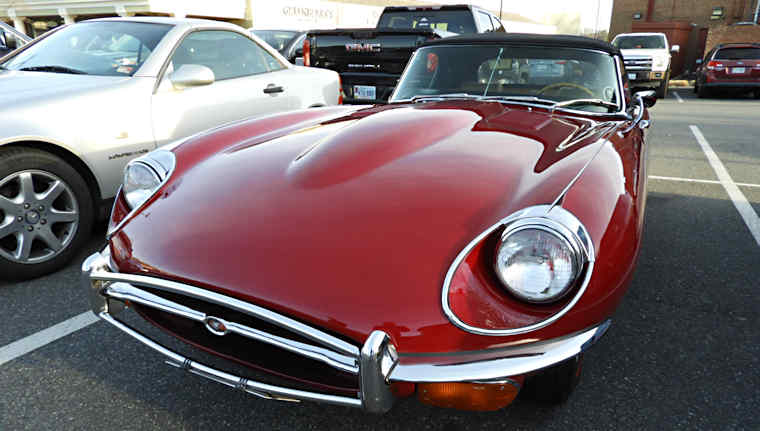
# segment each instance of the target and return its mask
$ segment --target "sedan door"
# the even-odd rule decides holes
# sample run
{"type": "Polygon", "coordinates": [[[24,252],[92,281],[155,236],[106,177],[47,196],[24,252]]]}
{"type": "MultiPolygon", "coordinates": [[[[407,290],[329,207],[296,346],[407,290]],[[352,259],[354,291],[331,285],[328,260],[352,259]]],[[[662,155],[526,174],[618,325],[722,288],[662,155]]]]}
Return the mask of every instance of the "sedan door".
{"type": "Polygon", "coordinates": [[[175,51],[152,100],[152,112],[154,133],[158,146],[228,122],[293,109],[298,106],[298,99],[283,81],[288,67],[251,39],[237,32],[225,30],[203,30],[190,32],[180,43],[175,51]],[[193,66],[186,69],[213,71],[212,82],[200,80],[189,85],[177,85],[179,73],[183,66],[193,66]]]}

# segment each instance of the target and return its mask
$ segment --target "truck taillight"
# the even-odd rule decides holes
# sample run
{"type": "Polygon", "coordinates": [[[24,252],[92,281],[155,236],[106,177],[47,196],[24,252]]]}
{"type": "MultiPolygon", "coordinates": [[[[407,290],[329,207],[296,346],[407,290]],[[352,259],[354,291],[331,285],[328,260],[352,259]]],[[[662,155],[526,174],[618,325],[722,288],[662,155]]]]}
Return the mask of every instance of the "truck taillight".
{"type": "Polygon", "coordinates": [[[710,70],[722,70],[724,66],[723,64],[716,61],[709,61],[707,64],[707,69],[710,70]]]}
{"type": "Polygon", "coordinates": [[[303,65],[306,66],[310,66],[311,61],[310,60],[310,40],[307,38],[305,38],[303,44],[303,65]]]}

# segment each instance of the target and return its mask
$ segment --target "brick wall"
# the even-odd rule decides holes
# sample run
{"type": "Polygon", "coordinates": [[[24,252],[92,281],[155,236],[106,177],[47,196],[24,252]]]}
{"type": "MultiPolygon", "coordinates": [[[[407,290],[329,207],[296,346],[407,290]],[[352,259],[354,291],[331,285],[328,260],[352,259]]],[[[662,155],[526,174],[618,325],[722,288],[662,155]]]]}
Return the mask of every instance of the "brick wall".
{"type": "MultiPolygon", "coordinates": [[[[682,21],[697,24],[698,27],[715,27],[742,21],[750,21],[755,10],[758,0],[656,0],[651,21],[657,22],[668,21],[682,21]],[[718,20],[710,20],[713,8],[721,5],[724,9],[723,18],[718,20]]],[[[646,18],[648,0],[614,0],[609,37],[610,41],[616,34],[631,32],[632,22],[644,22],[646,18]],[[641,13],[641,20],[633,20],[634,13],[641,13]]]]}
{"type": "Polygon", "coordinates": [[[722,43],[751,42],[760,42],[760,26],[723,26],[719,27],[714,27],[710,29],[708,34],[705,52],[709,51],[711,49],[716,45],[722,43]]]}

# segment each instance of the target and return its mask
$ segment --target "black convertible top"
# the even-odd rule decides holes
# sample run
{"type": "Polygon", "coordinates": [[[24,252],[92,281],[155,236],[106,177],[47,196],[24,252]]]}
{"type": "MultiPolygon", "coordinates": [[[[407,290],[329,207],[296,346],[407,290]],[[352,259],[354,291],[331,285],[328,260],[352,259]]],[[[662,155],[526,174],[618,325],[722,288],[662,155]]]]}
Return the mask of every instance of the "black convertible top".
{"type": "Polygon", "coordinates": [[[597,50],[615,55],[621,55],[620,51],[612,45],[603,41],[580,36],[568,35],[554,35],[511,33],[490,32],[490,33],[464,35],[432,40],[425,43],[421,46],[458,45],[473,45],[502,44],[544,46],[558,48],[576,48],[597,50]]]}

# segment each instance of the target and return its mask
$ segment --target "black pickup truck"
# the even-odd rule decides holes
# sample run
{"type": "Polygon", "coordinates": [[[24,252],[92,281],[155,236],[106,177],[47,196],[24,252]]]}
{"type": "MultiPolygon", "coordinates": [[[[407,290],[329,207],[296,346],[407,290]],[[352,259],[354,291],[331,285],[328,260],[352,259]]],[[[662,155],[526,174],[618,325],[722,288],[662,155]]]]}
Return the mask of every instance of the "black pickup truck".
{"type": "Polygon", "coordinates": [[[418,46],[427,40],[468,33],[505,32],[504,27],[497,17],[484,9],[468,5],[452,5],[428,7],[387,7],[383,10],[376,28],[357,29],[316,30],[308,33],[304,42],[304,65],[332,69],[340,74],[345,103],[383,103],[388,100],[406,64],[418,46]]]}

